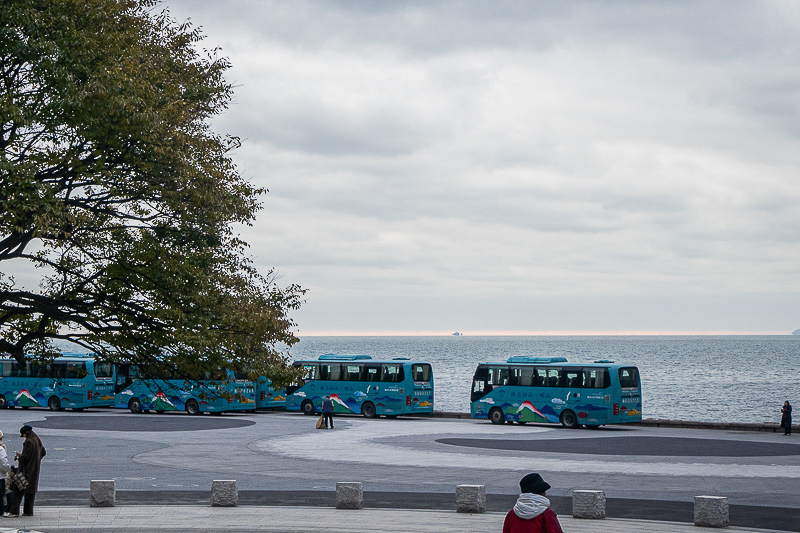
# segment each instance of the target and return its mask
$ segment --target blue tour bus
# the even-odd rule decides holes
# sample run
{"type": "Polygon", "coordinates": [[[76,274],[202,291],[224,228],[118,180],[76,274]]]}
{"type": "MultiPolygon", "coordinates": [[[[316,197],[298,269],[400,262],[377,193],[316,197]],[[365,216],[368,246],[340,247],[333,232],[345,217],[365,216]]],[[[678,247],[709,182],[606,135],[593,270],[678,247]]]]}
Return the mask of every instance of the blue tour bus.
{"type": "Polygon", "coordinates": [[[152,365],[124,364],[117,365],[114,401],[114,408],[128,409],[133,413],[152,412],[161,413],[168,411],[183,411],[193,415],[205,412],[216,413],[239,410],[251,410],[255,408],[255,393],[254,384],[241,375],[235,376],[233,372],[206,372],[202,379],[196,381],[180,378],[169,368],[152,365]],[[227,392],[242,393],[245,397],[243,401],[234,396],[226,399],[222,394],[227,392]]]}
{"type": "Polygon", "coordinates": [[[632,365],[616,364],[612,361],[602,360],[591,363],[571,364],[563,357],[531,357],[519,356],[509,358],[505,363],[483,363],[478,365],[473,378],[471,394],[471,414],[474,419],[490,419],[495,425],[509,422],[560,423],[567,428],[636,422],[642,419],[641,387],[638,368],[632,365]]]}
{"type": "Polygon", "coordinates": [[[404,414],[433,412],[434,384],[432,368],[429,363],[400,358],[388,360],[373,360],[369,355],[351,355],[325,354],[314,360],[294,361],[293,366],[305,369],[303,385],[287,387],[286,392],[286,410],[299,410],[308,415],[321,412],[323,399],[330,394],[334,407],[334,412],[360,414],[368,418],[374,418],[380,415],[394,417],[404,414]]]}
{"type": "Polygon", "coordinates": [[[47,407],[57,411],[66,408],[81,410],[87,408],[113,405],[114,374],[115,370],[113,363],[98,360],[90,354],[65,353],[50,363],[46,364],[30,361],[20,364],[14,359],[0,359],[0,407],[20,407],[24,409],[32,407],[47,407]]]}

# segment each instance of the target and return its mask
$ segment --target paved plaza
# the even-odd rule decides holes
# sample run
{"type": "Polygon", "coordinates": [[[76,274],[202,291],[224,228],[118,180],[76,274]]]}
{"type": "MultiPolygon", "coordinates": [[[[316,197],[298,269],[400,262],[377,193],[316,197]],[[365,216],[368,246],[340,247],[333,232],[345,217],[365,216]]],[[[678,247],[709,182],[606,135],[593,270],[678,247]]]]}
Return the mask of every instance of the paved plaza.
{"type": "MultiPolygon", "coordinates": [[[[327,508],[293,507],[253,507],[219,508],[194,506],[166,507],[153,505],[144,507],[93,508],[83,507],[43,507],[37,516],[25,519],[3,519],[0,525],[12,524],[17,527],[47,533],[115,532],[134,533],[148,533],[154,531],[164,531],[172,533],[196,533],[202,531],[216,531],[298,533],[318,532],[343,533],[407,533],[434,532],[438,533],[501,532],[505,513],[464,514],[451,511],[382,509],[342,510],[327,508]]],[[[697,527],[687,523],[622,519],[580,520],[561,515],[560,522],[565,533],[699,533],[720,532],[720,529],[697,527]]],[[[766,532],[770,530],[732,527],[723,531],[757,531],[766,532]]],[[[16,529],[8,530],[0,529],[0,533],[17,533],[16,529]]]]}
{"type": "Polygon", "coordinates": [[[498,531],[518,491],[518,481],[526,472],[539,471],[553,487],[548,494],[567,531],[703,531],[691,527],[694,495],[728,496],[732,523],[744,527],[800,532],[800,440],[774,433],[634,427],[570,430],[547,426],[494,425],[477,420],[400,418],[368,420],[358,417],[336,417],[334,430],[314,430],[315,418],[294,413],[266,412],[194,417],[182,414],[133,414],[103,408],[81,413],[6,409],[0,422],[11,455],[22,447],[16,431],[27,422],[40,434],[48,452],[42,467],[37,516],[22,523],[0,522],[0,527],[22,527],[44,531],[115,530],[146,530],[329,531],[498,531]],[[571,492],[580,489],[603,490],[608,500],[606,521],[571,520],[571,492]],[[463,484],[485,485],[489,512],[478,516],[455,513],[455,486],[463,484]],[[240,506],[232,510],[208,507],[211,482],[216,479],[236,479],[240,494],[240,506]],[[365,509],[350,512],[334,510],[337,481],[362,481],[365,509]],[[115,479],[118,506],[111,509],[89,509],[88,488],[92,479],[115,479]],[[246,529],[240,520],[251,520],[252,528],[246,529]]]}

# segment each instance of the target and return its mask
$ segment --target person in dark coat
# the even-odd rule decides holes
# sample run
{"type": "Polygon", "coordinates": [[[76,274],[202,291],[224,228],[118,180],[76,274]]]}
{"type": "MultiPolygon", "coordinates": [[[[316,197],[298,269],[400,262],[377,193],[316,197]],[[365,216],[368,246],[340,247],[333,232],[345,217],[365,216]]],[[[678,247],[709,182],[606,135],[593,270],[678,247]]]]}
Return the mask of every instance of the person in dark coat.
{"type": "Polygon", "coordinates": [[[549,508],[550,502],[546,497],[546,491],[550,489],[551,485],[544,481],[541,475],[537,473],[530,473],[522,478],[520,482],[521,493],[514,507],[510,510],[505,519],[502,532],[507,533],[563,533],[556,514],[549,508]]]}
{"type": "Polygon", "coordinates": [[[782,416],[781,421],[781,425],[784,429],[784,435],[791,435],[792,416],[791,415],[792,411],[792,407],[787,400],[781,410],[782,416]]]}
{"type": "Polygon", "coordinates": [[[330,429],[334,429],[333,422],[333,411],[334,413],[333,403],[329,396],[326,396],[322,403],[322,413],[325,427],[327,430],[329,421],[330,421],[330,429]]]}
{"type": "Polygon", "coordinates": [[[24,496],[23,516],[33,516],[33,511],[35,496],[37,491],[42,457],[46,456],[46,451],[39,437],[33,430],[30,425],[24,425],[20,430],[20,437],[25,438],[22,453],[17,452],[14,457],[18,462],[18,468],[25,476],[28,481],[28,485],[24,491],[14,490],[14,499],[6,516],[14,517],[19,516],[19,509],[24,496]]]}

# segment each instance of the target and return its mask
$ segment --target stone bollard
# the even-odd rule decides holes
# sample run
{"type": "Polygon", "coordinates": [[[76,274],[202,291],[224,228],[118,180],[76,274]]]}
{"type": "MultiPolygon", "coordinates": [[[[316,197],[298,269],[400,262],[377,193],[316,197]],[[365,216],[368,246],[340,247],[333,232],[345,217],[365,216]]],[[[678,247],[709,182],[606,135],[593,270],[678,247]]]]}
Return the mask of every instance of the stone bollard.
{"type": "Polygon", "coordinates": [[[606,500],[604,492],[599,490],[574,490],[572,494],[572,514],[573,518],[590,519],[603,519],[606,515],[606,500]]]}
{"type": "Polygon", "coordinates": [[[694,499],[694,526],[715,527],[721,528],[729,526],[729,506],[727,497],[705,496],[696,496],[694,499]]]}
{"type": "Polygon", "coordinates": [[[363,505],[363,488],[361,482],[336,482],[336,509],[361,509],[363,505]]]}
{"type": "Polygon", "coordinates": [[[483,513],[486,509],[486,494],[484,485],[458,485],[456,488],[456,496],[457,512],[464,513],[483,513]]]}
{"type": "Polygon", "coordinates": [[[115,480],[92,480],[90,483],[90,507],[115,507],[115,480]]]}
{"type": "Polygon", "coordinates": [[[236,480],[212,480],[211,499],[211,506],[220,507],[228,507],[237,506],[238,502],[238,489],[236,480]]]}

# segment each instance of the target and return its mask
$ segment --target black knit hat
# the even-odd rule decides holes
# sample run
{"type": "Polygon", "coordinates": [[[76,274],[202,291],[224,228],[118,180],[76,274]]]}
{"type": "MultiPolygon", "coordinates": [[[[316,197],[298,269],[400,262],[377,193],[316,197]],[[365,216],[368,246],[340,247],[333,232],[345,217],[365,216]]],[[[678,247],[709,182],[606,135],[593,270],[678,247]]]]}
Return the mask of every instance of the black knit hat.
{"type": "Polygon", "coordinates": [[[530,473],[522,478],[520,481],[520,488],[522,493],[542,494],[551,488],[551,485],[544,481],[540,474],[536,473],[530,473]]]}
{"type": "Polygon", "coordinates": [[[26,434],[34,429],[29,425],[25,425],[20,428],[20,437],[24,437],[28,435],[26,434]]]}

